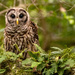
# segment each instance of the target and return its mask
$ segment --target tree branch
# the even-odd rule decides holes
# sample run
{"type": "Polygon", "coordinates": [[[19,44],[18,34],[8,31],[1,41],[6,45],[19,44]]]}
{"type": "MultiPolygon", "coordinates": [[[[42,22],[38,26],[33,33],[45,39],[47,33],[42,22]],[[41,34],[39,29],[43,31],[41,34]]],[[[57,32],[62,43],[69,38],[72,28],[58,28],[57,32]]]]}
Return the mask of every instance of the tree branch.
{"type": "Polygon", "coordinates": [[[0,6],[2,6],[6,8],[8,8],[8,7],[4,5],[1,3],[0,2],[0,6]]]}
{"type": "Polygon", "coordinates": [[[9,9],[10,8],[6,9],[0,12],[0,15],[4,13],[9,10],[9,9]]]}

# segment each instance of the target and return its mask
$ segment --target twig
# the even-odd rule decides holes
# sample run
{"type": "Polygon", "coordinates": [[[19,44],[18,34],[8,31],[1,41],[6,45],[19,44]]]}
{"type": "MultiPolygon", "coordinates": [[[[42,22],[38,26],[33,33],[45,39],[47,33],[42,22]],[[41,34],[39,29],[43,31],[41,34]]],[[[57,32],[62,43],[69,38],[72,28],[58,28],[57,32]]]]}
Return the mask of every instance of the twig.
{"type": "Polygon", "coordinates": [[[0,4],[0,5],[6,8],[9,8],[1,3],[0,4]]]}
{"type": "Polygon", "coordinates": [[[21,1],[23,0],[17,0],[19,1],[19,5],[24,3],[21,1]]]}
{"type": "Polygon", "coordinates": [[[24,0],[24,7],[26,10],[26,0],[24,0]]]}
{"type": "Polygon", "coordinates": [[[24,4],[26,4],[26,0],[24,0],[24,4]]]}
{"type": "Polygon", "coordinates": [[[9,10],[9,9],[10,8],[6,9],[0,12],[0,15],[4,13],[9,10]]]}
{"type": "Polygon", "coordinates": [[[33,0],[31,0],[34,6],[39,10],[39,9],[36,5],[33,0]]]}
{"type": "Polygon", "coordinates": [[[28,8],[31,6],[29,5],[28,5],[27,10],[28,12],[28,8]]]}
{"type": "Polygon", "coordinates": [[[16,4],[16,0],[14,0],[14,8],[16,4]]]}
{"type": "Polygon", "coordinates": [[[75,6],[75,4],[68,10],[66,11],[68,11],[72,10],[75,6]]]}

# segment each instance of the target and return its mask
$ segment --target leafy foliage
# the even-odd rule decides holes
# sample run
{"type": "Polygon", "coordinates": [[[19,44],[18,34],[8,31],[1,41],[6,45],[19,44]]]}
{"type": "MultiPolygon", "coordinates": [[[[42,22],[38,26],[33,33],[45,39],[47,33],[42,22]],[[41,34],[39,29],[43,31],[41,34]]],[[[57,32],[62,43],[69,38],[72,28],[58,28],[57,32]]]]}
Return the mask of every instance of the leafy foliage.
{"type": "Polygon", "coordinates": [[[51,49],[48,53],[44,51],[41,47],[35,44],[35,46],[36,46],[38,50],[37,52],[29,51],[28,50],[28,55],[29,53],[30,57],[24,60],[21,59],[22,55],[22,54],[25,50],[19,54],[17,55],[14,53],[10,52],[6,52],[3,47],[3,44],[0,48],[0,74],[5,74],[7,75],[12,74],[14,75],[15,73],[17,75],[21,73],[24,75],[25,74],[33,75],[35,73],[39,75],[52,75],[56,74],[61,75],[66,75],[64,74],[69,75],[69,74],[71,75],[72,71],[73,69],[74,71],[75,65],[75,49],[74,47],[63,49],[63,50],[57,47],[52,47],[52,52],[51,49]],[[16,70],[16,73],[15,72],[16,70]]]}
{"type": "MultiPolygon", "coordinates": [[[[29,53],[31,57],[31,59],[29,59],[22,61],[23,66],[24,64],[28,64],[25,62],[30,62],[31,66],[31,68],[34,68],[32,69],[36,68],[36,72],[37,70],[38,74],[41,73],[43,75],[52,75],[57,73],[59,75],[64,75],[66,70],[69,72],[71,72],[71,70],[74,66],[75,68],[75,57],[71,57],[69,56],[74,56],[75,54],[75,52],[71,52],[73,51],[73,47],[64,49],[65,50],[62,50],[56,47],[51,47],[58,50],[47,53],[43,53],[43,50],[41,50],[41,53],[40,50],[37,52],[34,52],[30,51],[29,53]]],[[[40,49],[42,48],[39,48],[39,46],[36,46],[40,49]]]]}
{"type": "Polygon", "coordinates": [[[40,0],[42,1],[38,0],[10,0],[12,1],[8,0],[0,0],[0,45],[3,44],[3,33],[5,26],[5,14],[8,9],[10,9],[10,7],[21,7],[28,11],[28,12],[30,15],[31,21],[33,21],[36,25],[37,23],[38,29],[39,39],[40,45],[44,50],[48,50],[51,48],[49,47],[56,46],[62,48],[74,46],[75,44],[75,38],[74,40],[75,34],[75,21],[74,23],[75,18],[75,14],[74,5],[75,1],[73,0],[40,0]]]}

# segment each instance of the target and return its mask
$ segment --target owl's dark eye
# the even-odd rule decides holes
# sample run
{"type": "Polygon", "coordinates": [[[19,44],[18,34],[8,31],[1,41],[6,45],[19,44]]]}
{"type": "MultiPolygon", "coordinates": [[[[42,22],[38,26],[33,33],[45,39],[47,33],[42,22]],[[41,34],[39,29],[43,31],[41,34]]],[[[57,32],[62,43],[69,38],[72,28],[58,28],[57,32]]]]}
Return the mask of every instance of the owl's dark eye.
{"type": "Polygon", "coordinates": [[[25,17],[24,16],[24,14],[22,13],[18,16],[21,18],[25,17]]]}
{"type": "Polygon", "coordinates": [[[10,15],[11,18],[15,18],[15,15],[13,14],[10,15]]]}

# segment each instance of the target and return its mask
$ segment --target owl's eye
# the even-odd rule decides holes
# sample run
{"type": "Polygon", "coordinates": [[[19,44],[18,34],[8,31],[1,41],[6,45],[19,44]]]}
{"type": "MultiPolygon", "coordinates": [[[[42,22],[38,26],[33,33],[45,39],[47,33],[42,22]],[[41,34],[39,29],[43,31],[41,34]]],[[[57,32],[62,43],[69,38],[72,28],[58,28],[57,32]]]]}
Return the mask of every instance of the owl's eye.
{"type": "Polygon", "coordinates": [[[15,15],[13,14],[10,15],[11,18],[15,18],[15,15]]]}
{"type": "Polygon", "coordinates": [[[24,16],[24,14],[22,13],[18,16],[21,18],[25,17],[24,16]]]}

